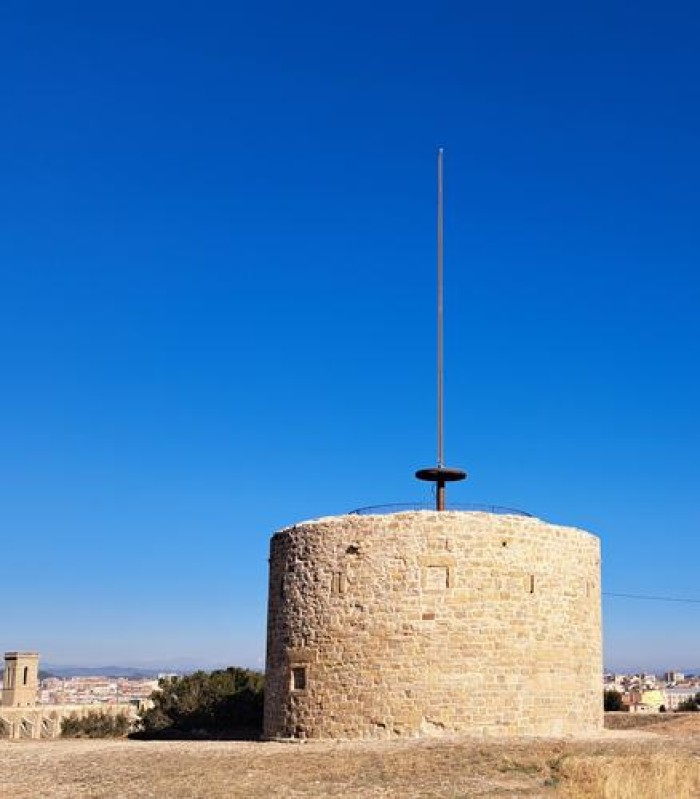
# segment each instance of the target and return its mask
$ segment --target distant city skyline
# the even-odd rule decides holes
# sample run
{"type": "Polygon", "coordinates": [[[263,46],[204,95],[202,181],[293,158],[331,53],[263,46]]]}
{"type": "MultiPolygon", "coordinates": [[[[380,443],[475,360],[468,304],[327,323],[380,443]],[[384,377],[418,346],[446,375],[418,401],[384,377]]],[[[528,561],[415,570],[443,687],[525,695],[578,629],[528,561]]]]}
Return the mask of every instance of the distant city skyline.
{"type": "MultiPolygon", "coordinates": [[[[175,672],[186,673],[199,669],[211,670],[225,668],[234,665],[240,665],[248,668],[261,669],[261,664],[231,663],[227,661],[218,661],[183,658],[175,658],[170,660],[141,662],[137,660],[125,662],[84,664],[80,663],[48,663],[41,666],[41,671],[50,671],[54,669],[66,672],[81,669],[86,671],[99,670],[104,674],[109,669],[156,672],[167,670],[175,672]]],[[[700,677],[700,664],[695,665],[654,667],[646,667],[642,664],[623,665],[619,664],[614,668],[608,668],[606,663],[603,668],[604,673],[619,673],[628,674],[651,673],[658,675],[674,672],[680,672],[686,675],[692,675],[700,677]]]]}
{"type": "MultiPolygon", "coordinates": [[[[581,527],[602,537],[603,591],[700,599],[696,564],[700,562],[699,357],[700,61],[700,9],[670,2],[661,9],[622,3],[462,4],[245,5],[206,1],[194,7],[127,0],[118,8],[33,3],[3,8],[1,62],[6,80],[0,140],[0,441],[0,555],[5,591],[0,648],[38,650],[48,663],[195,662],[261,667],[264,662],[268,543],[273,531],[302,520],[388,502],[431,501],[430,488],[412,476],[434,458],[435,151],[445,146],[446,460],[466,469],[470,479],[449,491],[448,502],[484,502],[521,508],[549,521],[581,527]]],[[[662,669],[700,667],[699,606],[603,597],[605,666],[662,669]]]]}

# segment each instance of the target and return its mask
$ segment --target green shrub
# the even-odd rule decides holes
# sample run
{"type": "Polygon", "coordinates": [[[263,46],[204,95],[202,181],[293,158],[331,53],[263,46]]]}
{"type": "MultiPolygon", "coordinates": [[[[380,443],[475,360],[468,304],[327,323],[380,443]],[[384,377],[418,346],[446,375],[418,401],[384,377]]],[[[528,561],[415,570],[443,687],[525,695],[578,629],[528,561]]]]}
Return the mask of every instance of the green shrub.
{"type": "Polygon", "coordinates": [[[618,691],[614,689],[604,691],[604,711],[619,711],[623,709],[622,694],[618,691]]]}
{"type": "Polygon", "coordinates": [[[260,672],[239,668],[229,668],[210,672],[198,671],[190,675],[160,680],[158,689],[150,696],[153,706],[141,712],[139,737],[148,738],[236,737],[257,738],[261,734],[262,724],[264,677],[260,672]]]}
{"type": "Polygon", "coordinates": [[[74,713],[62,720],[61,727],[61,733],[62,737],[86,738],[114,738],[127,736],[132,724],[126,714],[120,713],[115,715],[100,711],[95,711],[81,717],[74,713]]]}
{"type": "Polygon", "coordinates": [[[679,703],[680,704],[676,707],[677,712],[696,712],[700,711],[700,692],[695,695],[695,698],[689,698],[679,703]]]}

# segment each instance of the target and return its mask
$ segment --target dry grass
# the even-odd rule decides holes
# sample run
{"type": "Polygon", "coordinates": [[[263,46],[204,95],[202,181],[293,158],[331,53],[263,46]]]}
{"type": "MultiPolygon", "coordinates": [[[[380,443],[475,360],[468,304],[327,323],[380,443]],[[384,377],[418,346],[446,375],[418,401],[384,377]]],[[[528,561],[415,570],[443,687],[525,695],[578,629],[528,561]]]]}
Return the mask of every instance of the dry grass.
{"type": "Polygon", "coordinates": [[[656,751],[652,748],[641,752],[630,751],[622,758],[614,753],[597,757],[573,756],[567,758],[562,762],[560,771],[561,783],[560,795],[577,799],[697,799],[700,795],[700,759],[698,752],[676,751],[656,751]]]}
{"type": "Polygon", "coordinates": [[[0,742],[0,797],[16,799],[113,799],[139,797],[158,799],[259,799],[327,797],[367,799],[394,797],[423,799],[482,797],[597,799],[689,799],[700,796],[700,714],[693,720],[670,716],[666,722],[654,724],[654,734],[638,732],[613,732],[594,740],[580,742],[545,740],[511,742],[452,739],[366,743],[267,744],[246,742],[160,742],[65,740],[38,742],[0,742]]]}
{"type": "Polygon", "coordinates": [[[700,713],[696,712],[676,713],[635,713],[617,712],[605,714],[605,728],[613,730],[645,730],[658,734],[682,737],[700,735],[700,713]]]}

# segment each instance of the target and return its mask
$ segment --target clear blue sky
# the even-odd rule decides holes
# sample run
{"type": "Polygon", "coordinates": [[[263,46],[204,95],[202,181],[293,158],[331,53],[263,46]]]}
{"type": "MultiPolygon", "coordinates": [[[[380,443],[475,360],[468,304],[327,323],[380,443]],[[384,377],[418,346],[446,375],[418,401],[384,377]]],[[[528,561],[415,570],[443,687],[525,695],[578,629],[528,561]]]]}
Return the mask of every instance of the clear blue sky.
{"type": "MultiPolygon", "coordinates": [[[[436,145],[446,146],[447,461],[467,469],[472,479],[451,492],[454,501],[515,505],[551,521],[585,527],[603,538],[604,591],[698,597],[699,540],[700,170],[700,8],[692,3],[396,3],[8,2],[0,10],[0,443],[0,521],[3,594],[0,647],[39,649],[51,663],[138,663],[193,658],[205,663],[263,662],[268,540],[273,530],[295,521],[371,504],[428,499],[428,488],[412,479],[413,469],[434,463],[434,174],[436,145]]],[[[699,606],[612,599],[604,601],[607,666],[700,667],[699,606]]]]}

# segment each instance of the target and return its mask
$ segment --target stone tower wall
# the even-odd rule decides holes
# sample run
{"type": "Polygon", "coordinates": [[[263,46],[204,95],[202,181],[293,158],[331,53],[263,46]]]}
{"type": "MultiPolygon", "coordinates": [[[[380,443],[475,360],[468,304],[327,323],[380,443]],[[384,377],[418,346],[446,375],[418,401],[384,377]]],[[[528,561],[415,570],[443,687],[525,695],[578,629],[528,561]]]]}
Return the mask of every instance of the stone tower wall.
{"type": "Polygon", "coordinates": [[[489,735],[582,735],[602,728],[600,565],[599,539],[581,530],[548,524],[534,518],[479,513],[423,511],[388,515],[327,517],[282,530],[272,537],[269,582],[267,661],[264,733],[267,738],[362,738],[429,735],[455,732],[489,735]]]}
{"type": "Polygon", "coordinates": [[[8,707],[30,707],[36,705],[38,686],[38,667],[39,655],[35,652],[6,652],[5,657],[5,665],[3,678],[2,705],[8,707]]]}

